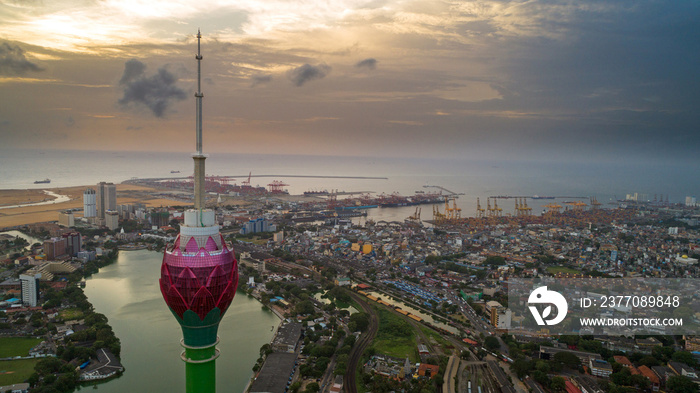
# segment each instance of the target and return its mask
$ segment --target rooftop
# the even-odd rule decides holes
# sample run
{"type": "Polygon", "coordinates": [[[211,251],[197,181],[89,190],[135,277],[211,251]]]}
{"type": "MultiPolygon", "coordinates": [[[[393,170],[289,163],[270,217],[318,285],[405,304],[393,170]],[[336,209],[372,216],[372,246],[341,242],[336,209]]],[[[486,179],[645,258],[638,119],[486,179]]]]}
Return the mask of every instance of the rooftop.
{"type": "Polygon", "coordinates": [[[271,353],[267,358],[260,372],[255,380],[252,384],[249,393],[257,393],[284,392],[290,376],[294,369],[294,363],[296,359],[296,354],[292,353],[271,353]]]}

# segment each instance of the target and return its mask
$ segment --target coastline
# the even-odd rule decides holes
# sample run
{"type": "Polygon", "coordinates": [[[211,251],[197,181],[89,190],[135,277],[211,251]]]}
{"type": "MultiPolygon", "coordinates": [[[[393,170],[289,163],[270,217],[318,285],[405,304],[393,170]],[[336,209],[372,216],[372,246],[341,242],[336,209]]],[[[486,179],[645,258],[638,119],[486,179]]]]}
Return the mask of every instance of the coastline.
{"type": "MultiPolygon", "coordinates": [[[[57,222],[59,212],[67,210],[83,211],[83,193],[86,188],[95,187],[94,185],[79,186],[58,188],[0,190],[0,230],[8,230],[25,225],[43,222],[57,222]],[[47,194],[61,196],[46,202],[47,194]]],[[[148,207],[187,205],[188,203],[167,198],[167,195],[160,195],[158,190],[154,188],[124,184],[116,184],[119,204],[143,203],[148,207]]],[[[82,217],[82,213],[76,213],[76,220],[82,217]]]]}

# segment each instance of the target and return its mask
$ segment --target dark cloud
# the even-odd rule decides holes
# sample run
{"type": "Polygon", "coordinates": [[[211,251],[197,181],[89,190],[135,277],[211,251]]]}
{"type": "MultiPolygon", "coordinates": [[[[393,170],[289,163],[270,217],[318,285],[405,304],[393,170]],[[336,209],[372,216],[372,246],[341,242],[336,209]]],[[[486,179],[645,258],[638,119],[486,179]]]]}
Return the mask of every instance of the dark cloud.
{"type": "Polygon", "coordinates": [[[312,80],[321,79],[325,77],[330,71],[331,67],[325,64],[320,64],[316,66],[311,65],[307,63],[297,68],[290,70],[288,74],[289,79],[297,86],[301,86],[307,82],[312,80]]]}
{"type": "Polygon", "coordinates": [[[377,60],[373,58],[368,58],[356,63],[355,67],[360,68],[366,68],[372,70],[376,69],[377,60]]]}
{"type": "Polygon", "coordinates": [[[164,67],[160,68],[154,75],[149,76],[145,74],[146,65],[138,60],[133,59],[126,62],[124,72],[120,80],[119,84],[123,89],[124,95],[119,101],[120,104],[126,106],[132,104],[139,106],[145,106],[152,111],[155,116],[159,117],[163,117],[170,106],[176,101],[184,100],[186,97],[186,92],[175,85],[177,81],[177,76],[170,72],[164,67]]]}
{"type": "Polygon", "coordinates": [[[0,43],[0,75],[22,75],[28,72],[36,72],[43,71],[43,68],[31,62],[25,57],[24,52],[19,46],[14,46],[6,42],[0,43]]]}
{"type": "Polygon", "coordinates": [[[251,87],[253,87],[257,86],[261,84],[268,83],[272,80],[272,75],[257,75],[252,77],[252,80],[251,87]]]}
{"type": "Polygon", "coordinates": [[[124,72],[120,80],[119,84],[124,85],[129,83],[136,79],[141,77],[144,73],[146,68],[145,64],[135,59],[130,59],[125,64],[124,72]]]}

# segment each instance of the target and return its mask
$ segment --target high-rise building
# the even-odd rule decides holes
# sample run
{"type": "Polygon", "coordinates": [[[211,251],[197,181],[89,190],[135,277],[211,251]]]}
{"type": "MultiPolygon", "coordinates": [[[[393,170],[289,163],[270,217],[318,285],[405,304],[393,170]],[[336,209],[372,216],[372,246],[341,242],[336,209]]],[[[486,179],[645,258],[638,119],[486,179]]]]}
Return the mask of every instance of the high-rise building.
{"type": "Polygon", "coordinates": [[[66,241],[66,253],[72,257],[77,255],[82,249],[82,238],[80,232],[69,232],[62,235],[62,236],[66,241]]]}
{"type": "Polygon", "coordinates": [[[106,211],[111,210],[116,211],[116,186],[112,183],[100,182],[97,186],[96,198],[97,202],[97,214],[99,218],[104,219],[106,211]]]}
{"type": "Polygon", "coordinates": [[[83,194],[83,217],[87,218],[96,217],[97,215],[97,202],[96,191],[91,188],[87,188],[83,194]]]}
{"type": "Polygon", "coordinates": [[[28,275],[22,274],[19,276],[21,284],[21,299],[23,304],[28,306],[35,307],[37,306],[39,299],[39,285],[38,281],[42,274],[28,275]]]}
{"type": "Polygon", "coordinates": [[[216,346],[219,340],[217,335],[219,323],[233,300],[238,283],[238,267],[232,248],[226,244],[215,220],[215,212],[205,206],[205,156],[202,151],[202,125],[201,56],[200,47],[201,35],[198,31],[198,51],[196,56],[198,68],[196,100],[196,152],[193,156],[194,162],[194,209],[187,210],[184,215],[184,222],[174,243],[166,247],[161,269],[160,288],[166,303],[180,325],[183,333],[181,344],[185,349],[181,356],[186,365],[186,393],[212,393],[216,391],[215,361],[220,353],[216,346]]]}
{"type": "Polygon", "coordinates": [[[46,256],[47,260],[54,260],[58,259],[67,255],[66,251],[66,247],[67,241],[65,238],[50,238],[52,239],[45,240],[43,244],[44,253],[46,256]]]}
{"type": "Polygon", "coordinates": [[[272,225],[264,218],[259,218],[250,220],[238,231],[242,234],[276,231],[276,225],[272,225]]]}
{"type": "Polygon", "coordinates": [[[105,212],[105,226],[110,230],[116,230],[119,226],[119,215],[117,211],[111,210],[109,210],[105,212]]]}
{"type": "Polygon", "coordinates": [[[150,213],[150,218],[152,226],[160,227],[169,225],[170,219],[170,213],[167,211],[155,211],[150,213]]]}
{"type": "Polygon", "coordinates": [[[694,196],[686,196],[685,203],[686,206],[693,207],[697,206],[697,198],[694,196]]]}

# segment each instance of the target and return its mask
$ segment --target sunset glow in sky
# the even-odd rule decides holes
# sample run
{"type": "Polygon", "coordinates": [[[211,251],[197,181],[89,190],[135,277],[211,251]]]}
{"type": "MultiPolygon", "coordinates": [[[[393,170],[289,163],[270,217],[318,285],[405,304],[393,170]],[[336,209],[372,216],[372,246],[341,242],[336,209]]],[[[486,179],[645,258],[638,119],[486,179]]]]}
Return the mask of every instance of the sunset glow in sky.
{"type": "Polygon", "coordinates": [[[510,156],[605,160],[623,156],[665,159],[692,154],[700,147],[700,39],[700,4],[695,1],[543,1],[327,0],[203,1],[161,0],[0,0],[0,146],[8,148],[187,151],[193,146],[196,78],[196,31],[202,31],[205,150],[230,152],[444,157],[480,156],[487,157],[510,156]]]}

